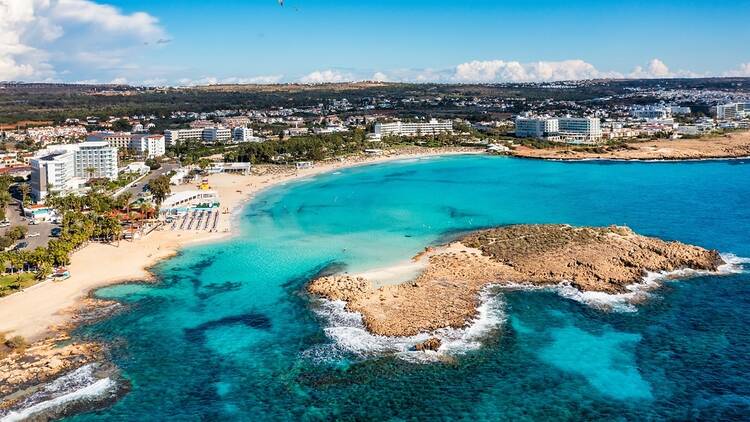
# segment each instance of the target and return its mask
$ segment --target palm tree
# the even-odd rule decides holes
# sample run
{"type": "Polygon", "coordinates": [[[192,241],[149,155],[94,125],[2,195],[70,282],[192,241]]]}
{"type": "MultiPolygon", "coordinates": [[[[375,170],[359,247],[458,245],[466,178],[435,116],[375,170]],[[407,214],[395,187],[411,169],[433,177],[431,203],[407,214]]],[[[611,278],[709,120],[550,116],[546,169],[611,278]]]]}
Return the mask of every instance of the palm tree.
{"type": "Polygon", "coordinates": [[[27,198],[31,190],[31,189],[28,183],[21,183],[19,187],[19,189],[21,193],[21,199],[23,204],[27,204],[27,198]]]}
{"type": "Polygon", "coordinates": [[[51,275],[53,270],[52,265],[51,263],[45,261],[38,266],[35,275],[35,279],[40,281],[45,279],[51,275]]]}
{"type": "Polygon", "coordinates": [[[163,175],[155,178],[149,182],[149,188],[158,208],[164,200],[171,192],[171,188],[169,178],[163,175]]]}
{"type": "Polygon", "coordinates": [[[96,172],[96,168],[92,167],[89,167],[85,169],[85,170],[88,175],[89,180],[90,179],[94,177],[93,176],[96,172]]]}
{"type": "Polygon", "coordinates": [[[6,209],[12,200],[10,193],[6,190],[3,191],[0,191],[0,213],[3,220],[7,219],[6,218],[6,209]]]}

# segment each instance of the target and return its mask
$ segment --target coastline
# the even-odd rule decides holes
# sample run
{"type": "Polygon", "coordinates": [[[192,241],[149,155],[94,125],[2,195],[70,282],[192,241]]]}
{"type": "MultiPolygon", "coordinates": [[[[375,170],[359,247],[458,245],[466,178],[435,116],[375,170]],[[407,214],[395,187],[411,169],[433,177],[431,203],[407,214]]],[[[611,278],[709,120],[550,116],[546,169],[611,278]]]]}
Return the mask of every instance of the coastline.
{"type": "MultiPolygon", "coordinates": [[[[142,238],[131,241],[122,241],[117,245],[92,243],[72,254],[69,268],[72,277],[62,282],[46,281],[0,299],[0,332],[9,336],[20,335],[33,343],[57,334],[62,330],[68,330],[81,306],[97,288],[137,281],[153,282],[157,280],[150,269],[160,262],[176,255],[182,248],[198,244],[218,242],[237,234],[235,230],[237,211],[264,190],[289,182],[319,175],[341,169],[413,158],[484,153],[479,150],[468,148],[407,148],[390,154],[374,157],[359,155],[316,163],[314,168],[299,170],[286,166],[259,166],[256,173],[246,176],[223,174],[209,176],[209,184],[219,193],[222,203],[221,209],[230,209],[231,215],[222,215],[217,233],[158,230],[142,238]]],[[[173,188],[173,192],[195,189],[192,185],[182,185],[173,188]]]]}
{"type": "Polygon", "coordinates": [[[634,162],[672,162],[745,159],[750,158],[750,132],[743,131],[721,136],[717,136],[695,139],[661,140],[628,143],[626,148],[609,150],[607,146],[580,146],[562,145],[558,147],[538,149],[525,146],[518,146],[509,155],[519,158],[537,159],[559,161],[611,161],[634,162]],[[593,151],[584,149],[598,148],[602,151],[593,151]]]}

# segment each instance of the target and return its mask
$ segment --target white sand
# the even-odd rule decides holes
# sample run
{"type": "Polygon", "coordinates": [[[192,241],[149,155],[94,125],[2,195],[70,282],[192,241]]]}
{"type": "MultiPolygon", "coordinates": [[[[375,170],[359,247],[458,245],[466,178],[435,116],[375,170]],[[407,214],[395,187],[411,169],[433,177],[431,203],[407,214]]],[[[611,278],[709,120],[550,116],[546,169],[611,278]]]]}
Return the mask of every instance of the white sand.
{"type": "MultiPolygon", "coordinates": [[[[0,331],[12,335],[21,335],[33,341],[49,335],[58,327],[70,322],[77,306],[92,290],[107,285],[136,280],[152,280],[153,276],[147,269],[161,260],[174,255],[182,247],[191,243],[217,241],[231,234],[231,216],[223,214],[220,219],[219,233],[160,230],[153,232],[144,238],[133,241],[120,241],[119,246],[93,243],[73,254],[70,267],[71,278],[61,282],[48,281],[28,288],[21,292],[0,299],[0,331]]],[[[463,151],[447,150],[432,150],[427,152],[403,153],[377,157],[364,157],[360,156],[317,164],[314,168],[297,171],[292,169],[272,174],[243,176],[223,174],[209,176],[209,185],[220,194],[221,209],[237,210],[261,190],[295,179],[308,177],[346,167],[408,158],[467,153],[463,151]]],[[[381,273],[379,278],[384,282],[401,279],[419,270],[419,263],[416,267],[412,264],[391,273],[381,273]]],[[[173,191],[195,189],[195,185],[176,186],[173,191]]]]}

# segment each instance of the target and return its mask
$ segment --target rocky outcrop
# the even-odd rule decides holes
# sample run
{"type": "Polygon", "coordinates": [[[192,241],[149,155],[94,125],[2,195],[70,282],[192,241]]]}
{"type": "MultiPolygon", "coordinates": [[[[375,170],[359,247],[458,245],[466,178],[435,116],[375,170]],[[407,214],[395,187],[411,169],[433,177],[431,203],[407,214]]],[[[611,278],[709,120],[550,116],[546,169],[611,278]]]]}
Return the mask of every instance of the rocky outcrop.
{"type": "Polygon", "coordinates": [[[542,286],[568,282],[580,290],[613,293],[626,291],[626,286],[640,282],[647,272],[671,271],[688,268],[698,270],[715,271],[723,262],[717,252],[677,242],[669,242],[639,235],[626,227],[580,228],[564,225],[517,225],[474,232],[451,244],[421,254],[419,259],[429,260],[424,270],[411,282],[374,288],[365,278],[348,275],[327,276],[311,281],[308,292],[328,299],[345,301],[348,310],[362,314],[365,327],[374,334],[389,336],[409,336],[446,327],[461,328],[476,317],[480,291],[489,284],[528,283],[542,286]]]}
{"type": "Polygon", "coordinates": [[[441,347],[442,341],[436,337],[432,337],[427,340],[423,342],[417,344],[413,347],[417,351],[436,351],[441,347]]]}
{"type": "Polygon", "coordinates": [[[724,135],[710,135],[697,139],[664,140],[629,142],[624,144],[610,145],[605,144],[601,145],[580,146],[562,145],[549,148],[534,148],[523,146],[517,146],[510,153],[517,157],[560,160],[589,160],[594,159],[617,160],[693,160],[743,158],[750,157],[750,131],[743,131],[724,135]]]}

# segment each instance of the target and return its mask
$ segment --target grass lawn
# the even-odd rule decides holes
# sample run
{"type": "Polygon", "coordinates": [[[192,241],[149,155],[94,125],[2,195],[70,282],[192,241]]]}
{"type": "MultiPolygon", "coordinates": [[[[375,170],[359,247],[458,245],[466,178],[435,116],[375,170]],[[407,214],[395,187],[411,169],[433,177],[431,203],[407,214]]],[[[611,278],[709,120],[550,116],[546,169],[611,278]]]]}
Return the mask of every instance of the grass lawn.
{"type": "Polygon", "coordinates": [[[0,275],[0,297],[8,295],[17,291],[35,284],[39,281],[35,279],[35,273],[18,273],[16,274],[0,275]]]}

